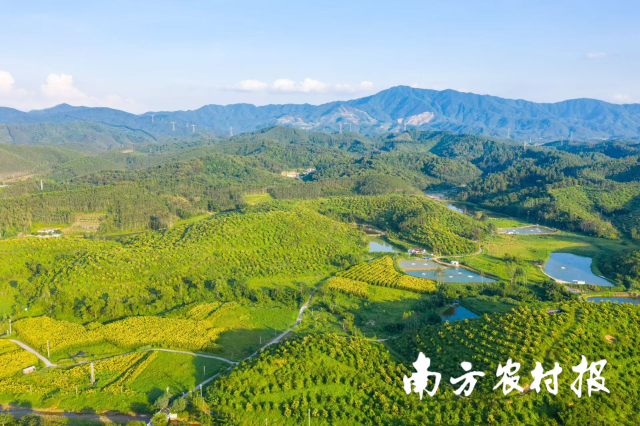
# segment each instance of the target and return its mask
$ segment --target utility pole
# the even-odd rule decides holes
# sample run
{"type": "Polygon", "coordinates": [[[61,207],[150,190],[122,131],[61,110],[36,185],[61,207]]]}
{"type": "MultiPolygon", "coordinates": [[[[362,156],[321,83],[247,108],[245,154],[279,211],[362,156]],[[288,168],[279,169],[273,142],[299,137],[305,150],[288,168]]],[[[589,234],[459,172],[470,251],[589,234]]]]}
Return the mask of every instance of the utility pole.
{"type": "Polygon", "coordinates": [[[12,321],[10,317],[9,319],[9,334],[13,333],[12,332],[12,321]]]}
{"type": "Polygon", "coordinates": [[[342,123],[340,123],[339,126],[340,130],[339,131],[340,134],[342,134],[342,123]]]}
{"type": "Polygon", "coordinates": [[[195,125],[191,125],[192,129],[192,133],[195,133],[195,125]]]}
{"type": "Polygon", "coordinates": [[[42,192],[43,190],[43,182],[44,181],[40,180],[40,188],[42,192]]]}
{"type": "Polygon", "coordinates": [[[308,425],[310,426],[311,422],[310,421],[310,409],[308,409],[308,425]]]}
{"type": "Polygon", "coordinates": [[[175,122],[171,122],[174,133],[175,131],[175,122]]]}
{"type": "Polygon", "coordinates": [[[203,377],[206,377],[206,366],[203,366],[203,377]]]}
{"type": "Polygon", "coordinates": [[[153,124],[154,122],[154,118],[155,114],[151,114],[152,122],[153,124]]]}
{"type": "Polygon", "coordinates": [[[90,363],[91,375],[91,385],[94,385],[95,381],[94,363],[92,362],[90,363]]]}
{"type": "Polygon", "coordinates": [[[49,340],[47,340],[47,358],[50,358],[50,347],[49,340]]]}

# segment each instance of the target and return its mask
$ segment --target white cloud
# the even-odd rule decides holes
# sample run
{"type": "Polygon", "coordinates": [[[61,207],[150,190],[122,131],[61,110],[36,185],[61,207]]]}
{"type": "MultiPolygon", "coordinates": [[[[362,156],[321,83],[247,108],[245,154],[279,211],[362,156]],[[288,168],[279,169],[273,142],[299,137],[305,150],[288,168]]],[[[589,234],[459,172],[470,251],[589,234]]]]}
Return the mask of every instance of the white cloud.
{"type": "Polygon", "coordinates": [[[290,79],[283,78],[276,80],[270,84],[257,80],[243,80],[231,87],[226,88],[232,90],[258,92],[269,91],[267,92],[296,93],[353,93],[367,91],[373,89],[373,83],[369,81],[364,81],[358,84],[330,84],[306,77],[301,83],[290,79]]]}
{"type": "Polygon", "coordinates": [[[620,104],[628,103],[632,103],[633,101],[633,97],[627,94],[615,94],[613,97],[613,101],[616,103],[622,103],[620,104]]]}
{"type": "Polygon", "coordinates": [[[337,84],[336,87],[337,91],[342,92],[358,92],[371,90],[373,87],[373,83],[369,81],[364,81],[356,85],[348,84],[337,84]]]}
{"type": "Polygon", "coordinates": [[[45,84],[41,85],[41,92],[45,97],[58,100],[62,103],[65,102],[88,102],[93,103],[94,100],[74,86],[73,78],[71,75],[61,74],[49,74],[45,84]]]}
{"type": "Polygon", "coordinates": [[[232,88],[239,91],[247,91],[251,92],[262,91],[266,90],[269,86],[267,84],[258,80],[241,80],[237,85],[232,88]]]}
{"type": "Polygon", "coordinates": [[[292,92],[296,91],[296,84],[293,80],[287,79],[279,79],[275,81],[274,81],[271,86],[271,90],[278,91],[288,92],[292,92]]]}
{"type": "Polygon", "coordinates": [[[607,53],[605,52],[597,52],[595,53],[588,53],[587,56],[588,59],[597,59],[602,58],[607,56],[607,53]]]}
{"type": "Polygon", "coordinates": [[[8,93],[13,91],[13,87],[15,82],[12,76],[9,72],[4,71],[0,71],[0,93],[8,93]]]}
{"type": "Polygon", "coordinates": [[[48,74],[45,83],[40,86],[40,90],[32,92],[21,88],[16,88],[13,76],[8,72],[0,70],[0,106],[7,106],[24,110],[48,108],[63,103],[68,103],[75,106],[106,107],[122,109],[129,111],[140,111],[140,106],[131,98],[125,98],[115,95],[108,95],[104,97],[96,97],[87,94],[74,85],[73,76],[65,74],[48,74]]]}

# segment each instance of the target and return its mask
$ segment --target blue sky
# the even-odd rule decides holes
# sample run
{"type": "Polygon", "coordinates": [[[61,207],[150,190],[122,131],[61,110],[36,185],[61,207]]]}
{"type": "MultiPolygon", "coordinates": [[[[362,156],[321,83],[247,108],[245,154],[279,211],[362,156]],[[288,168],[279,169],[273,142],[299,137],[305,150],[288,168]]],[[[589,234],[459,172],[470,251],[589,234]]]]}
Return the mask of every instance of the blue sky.
{"type": "Polygon", "coordinates": [[[364,96],[400,84],[436,89],[451,89],[542,102],[552,102],[585,96],[620,103],[640,102],[640,1],[392,1],[179,1],[62,1],[3,2],[0,30],[0,105],[26,110],[48,107],[63,102],[93,106],[109,106],[132,111],[194,109],[209,103],[318,103],[364,96]]]}

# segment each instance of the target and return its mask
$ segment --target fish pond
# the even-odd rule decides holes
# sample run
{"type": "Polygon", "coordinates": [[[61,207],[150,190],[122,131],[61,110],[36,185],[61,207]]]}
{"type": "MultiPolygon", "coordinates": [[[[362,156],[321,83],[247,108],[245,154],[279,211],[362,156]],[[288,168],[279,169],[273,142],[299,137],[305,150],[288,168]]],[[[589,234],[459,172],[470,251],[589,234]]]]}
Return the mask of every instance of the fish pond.
{"type": "Polygon", "coordinates": [[[377,252],[394,253],[398,253],[402,252],[402,250],[381,239],[371,239],[369,243],[369,252],[377,252]]]}
{"type": "Polygon", "coordinates": [[[441,317],[443,321],[450,321],[448,322],[459,320],[478,318],[478,316],[466,308],[458,305],[456,306],[449,307],[441,313],[441,317]]]}
{"type": "Polygon", "coordinates": [[[430,260],[406,260],[402,261],[398,261],[399,265],[402,269],[436,269],[440,267],[444,267],[444,266],[434,261],[430,260]]]}
{"type": "Polygon", "coordinates": [[[550,258],[545,264],[544,269],[545,273],[553,278],[569,283],[578,284],[591,284],[601,286],[613,286],[613,284],[605,279],[594,274],[591,269],[592,259],[588,257],[584,257],[569,253],[551,253],[550,258]]]}
{"type": "Polygon", "coordinates": [[[621,303],[628,303],[636,305],[640,305],[640,298],[628,297],[590,297],[586,300],[593,302],[598,303],[604,302],[621,303]]]}
{"type": "MultiPolygon", "coordinates": [[[[482,282],[487,283],[495,282],[495,280],[485,277],[483,277],[474,272],[461,267],[456,268],[444,268],[444,275],[441,277],[443,282],[460,283],[482,282]]],[[[416,277],[436,280],[437,269],[430,269],[428,270],[405,270],[405,273],[416,277]]]]}

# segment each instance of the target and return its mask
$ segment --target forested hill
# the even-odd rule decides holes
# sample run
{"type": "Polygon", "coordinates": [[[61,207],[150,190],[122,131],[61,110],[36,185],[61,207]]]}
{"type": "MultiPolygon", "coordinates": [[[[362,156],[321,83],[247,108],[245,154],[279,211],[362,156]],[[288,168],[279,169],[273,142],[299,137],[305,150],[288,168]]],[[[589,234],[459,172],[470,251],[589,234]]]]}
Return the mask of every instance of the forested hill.
{"type": "Polygon", "coordinates": [[[457,188],[459,200],[559,228],[612,238],[627,237],[640,238],[640,146],[629,142],[566,143],[529,147],[482,136],[410,130],[400,133],[388,133],[368,138],[353,132],[334,133],[308,132],[288,127],[276,126],[222,140],[178,138],[171,142],[144,142],[103,151],[98,155],[47,146],[0,145],[0,214],[3,236],[7,237],[31,230],[37,222],[70,226],[83,214],[102,213],[101,232],[126,231],[169,226],[178,219],[186,219],[194,214],[240,208],[249,193],[267,193],[274,199],[314,198],[334,196],[379,195],[395,193],[415,194],[436,188],[457,188]],[[137,197],[146,199],[159,209],[156,214],[126,202],[137,197]],[[303,173],[295,179],[282,176],[288,172],[303,173]]]}
{"type": "MultiPolygon", "coordinates": [[[[527,141],[532,137],[536,142],[568,139],[571,132],[575,140],[589,140],[619,138],[638,140],[640,136],[640,104],[618,105],[592,99],[577,99],[554,103],[539,103],[447,90],[441,91],[398,86],[380,92],[372,96],[346,101],[338,101],[316,106],[307,104],[293,104],[256,106],[248,104],[222,105],[207,105],[195,110],[149,112],[139,115],[107,108],[75,107],[63,104],[46,110],[23,112],[8,108],[0,108],[0,123],[27,126],[21,129],[23,134],[30,129],[28,125],[91,122],[135,132],[143,132],[154,137],[214,133],[220,135],[229,135],[231,126],[236,134],[276,125],[336,133],[340,128],[370,135],[403,129],[405,124],[409,129],[438,130],[506,138],[509,132],[513,139],[527,141]]],[[[42,131],[35,126],[32,131],[42,131]]]]}

